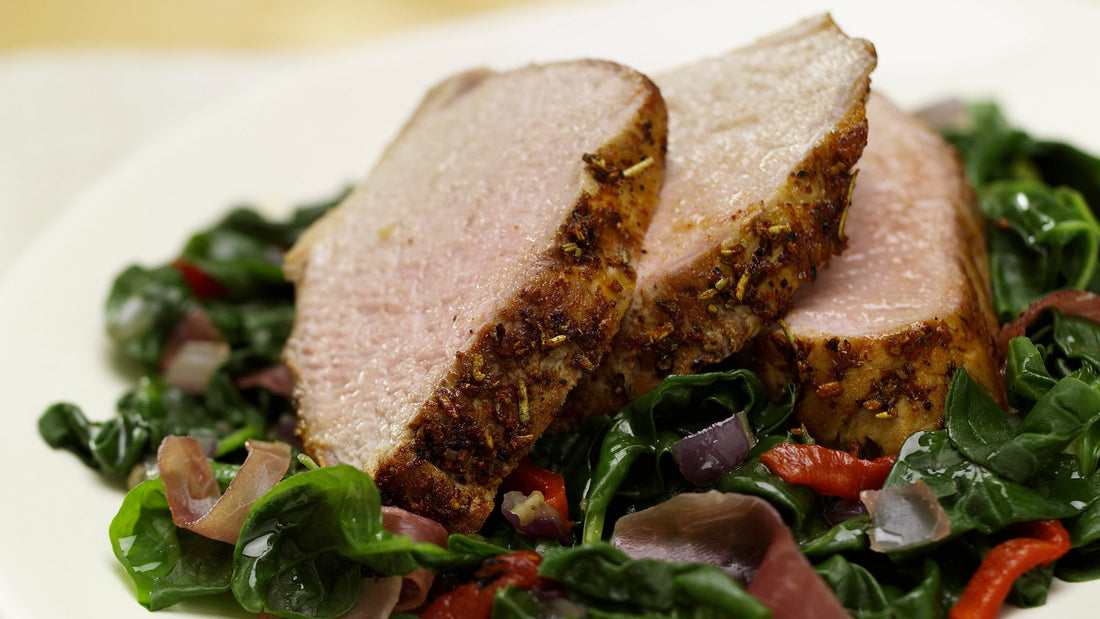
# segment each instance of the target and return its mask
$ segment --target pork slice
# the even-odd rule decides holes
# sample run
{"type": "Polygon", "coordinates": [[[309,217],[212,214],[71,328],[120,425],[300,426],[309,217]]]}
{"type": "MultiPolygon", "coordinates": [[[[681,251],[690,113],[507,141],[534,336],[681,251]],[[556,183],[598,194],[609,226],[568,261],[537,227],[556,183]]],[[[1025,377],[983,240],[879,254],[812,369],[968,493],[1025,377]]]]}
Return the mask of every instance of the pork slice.
{"type": "Polygon", "coordinates": [[[866,141],[865,101],[876,56],[869,41],[849,38],[824,14],[728,54],[674,70],[656,78],[669,108],[669,156],[664,188],[637,267],[638,279],[629,309],[607,359],[591,377],[584,378],[571,395],[557,425],[564,430],[588,415],[613,413],[631,399],[652,389],[669,373],[695,373],[739,350],[763,325],[787,309],[794,291],[844,246],[840,223],[846,207],[852,171],[866,141]]]}
{"type": "Polygon", "coordinates": [[[956,368],[963,367],[989,390],[997,385],[998,373],[993,344],[997,328],[992,302],[981,214],[953,150],[925,125],[876,94],[867,106],[871,134],[863,155],[846,224],[849,247],[822,272],[814,285],[799,292],[790,313],[757,340],[763,378],[776,392],[792,379],[801,387],[796,417],[819,442],[870,456],[896,452],[913,431],[941,428],[947,387],[956,368]]]}
{"type": "Polygon", "coordinates": [[[284,356],[296,375],[300,433],[306,451],[322,465],[353,464],[372,474],[386,501],[439,521],[452,531],[476,531],[490,512],[496,487],[544,430],[581,373],[596,367],[617,328],[636,278],[631,263],[650,220],[663,174],[667,116],[660,92],[646,77],[621,65],[600,61],[578,61],[527,67],[503,74],[480,69],[453,77],[432,90],[364,182],[342,204],[306,232],[287,257],[286,272],[297,286],[297,317],[284,356]]]}

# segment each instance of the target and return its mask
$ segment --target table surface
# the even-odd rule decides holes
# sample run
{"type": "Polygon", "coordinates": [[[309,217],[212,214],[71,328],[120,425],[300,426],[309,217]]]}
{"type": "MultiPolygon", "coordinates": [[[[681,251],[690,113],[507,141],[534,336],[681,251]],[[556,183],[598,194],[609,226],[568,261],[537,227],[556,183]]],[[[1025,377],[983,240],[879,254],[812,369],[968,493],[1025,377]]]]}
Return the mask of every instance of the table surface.
{"type": "Polygon", "coordinates": [[[174,127],[304,63],[418,27],[538,4],[551,4],[554,0],[229,0],[190,0],[186,2],[150,2],[143,0],[0,0],[0,179],[0,285],[40,234],[88,187],[131,154],[174,127]]]}
{"type": "Polygon", "coordinates": [[[133,0],[0,0],[0,51],[30,47],[114,46],[118,45],[157,48],[201,47],[231,49],[267,49],[291,47],[329,47],[356,43],[397,30],[502,8],[548,1],[542,0],[191,0],[184,2],[133,0]]]}

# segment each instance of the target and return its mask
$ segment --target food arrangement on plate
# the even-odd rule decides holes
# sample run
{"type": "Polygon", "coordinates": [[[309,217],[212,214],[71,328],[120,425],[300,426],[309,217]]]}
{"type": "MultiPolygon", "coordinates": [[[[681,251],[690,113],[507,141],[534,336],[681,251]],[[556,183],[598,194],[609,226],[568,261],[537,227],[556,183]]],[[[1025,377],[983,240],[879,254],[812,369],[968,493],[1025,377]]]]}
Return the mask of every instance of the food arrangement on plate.
{"type": "Polygon", "coordinates": [[[1042,604],[1053,577],[1080,581],[1097,575],[1100,338],[1095,299],[1100,228],[1088,204],[1100,204],[1100,161],[1064,144],[1036,140],[1009,127],[993,106],[943,107],[925,115],[945,135],[870,91],[875,49],[820,15],[724,55],[650,77],[613,62],[584,60],[455,75],[431,90],[364,182],[346,195],[273,223],[244,208],[192,237],[173,264],[120,273],[108,297],[107,329],[120,351],[147,370],[112,420],[91,423],[74,404],[55,404],[39,420],[42,437],[132,486],[110,528],[113,548],[145,606],[160,609],[186,598],[230,593],[246,611],[281,616],[764,616],[801,616],[810,604],[824,615],[993,616],[1006,598],[1023,607],[1042,604]]]}

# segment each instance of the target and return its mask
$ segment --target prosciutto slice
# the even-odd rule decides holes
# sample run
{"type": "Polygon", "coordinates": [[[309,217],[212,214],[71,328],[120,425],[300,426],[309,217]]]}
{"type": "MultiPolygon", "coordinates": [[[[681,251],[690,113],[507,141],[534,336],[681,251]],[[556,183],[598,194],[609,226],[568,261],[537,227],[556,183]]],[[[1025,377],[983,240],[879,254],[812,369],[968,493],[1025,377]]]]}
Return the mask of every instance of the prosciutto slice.
{"type": "Polygon", "coordinates": [[[798,547],[791,533],[776,510],[766,501],[754,496],[710,491],[705,493],[684,493],[654,507],[625,516],[617,522],[610,542],[634,559],[644,558],[675,562],[704,562],[715,566],[747,586],[749,592],[772,610],[776,619],[805,617],[808,608],[813,608],[817,618],[850,616],[798,547]]]}
{"type": "Polygon", "coordinates": [[[242,526],[254,501],[271,489],[285,474],[289,467],[291,452],[290,446],[284,443],[253,441],[246,442],[248,456],[223,495],[215,478],[213,469],[199,441],[191,436],[167,436],[158,449],[157,461],[173,521],[179,527],[188,529],[209,538],[235,544],[242,526]]]}

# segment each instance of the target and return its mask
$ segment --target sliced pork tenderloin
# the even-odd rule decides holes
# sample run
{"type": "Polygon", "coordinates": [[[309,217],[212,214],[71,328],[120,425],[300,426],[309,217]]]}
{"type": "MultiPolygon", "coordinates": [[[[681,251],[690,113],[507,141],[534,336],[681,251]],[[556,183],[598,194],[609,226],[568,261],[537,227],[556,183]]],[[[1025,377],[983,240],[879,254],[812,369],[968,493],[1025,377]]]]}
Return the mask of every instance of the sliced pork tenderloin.
{"type": "Polygon", "coordinates": [[[737,351],[765,325],[788,308],[793,292],[844,246],[840,223],[846,208],[853,167],[866,142],[865,100],[877,56],[870,42],[848,37],[824,14],[723,56],[673,70],[656,78],[669,108],[669,159],[664,188],[639,261],[637,287],[610,354],[594,375],[583,379],[571,395],[557,425],[565,430],[591,414],[611,414],[631,399],[652,389],[668,374],[697,372],[737,351]]]}
{"type": "Polygon", "coordinates": [[[297,317],[284,356],[296,376],[301,435],[306,451],[323,465],[349,463],[372,473],[386,501],[441,522],[451,531],[476,531],[491,511],[496,488],[546,428],[581,373],[593,369],[603,356],[626,308],[636,275],[631,265],[650,220],[663,175],[667,114],[658,89],[643,75],[611,62],[578,61],[527,67],[510,72],[473,71],[453,77],[432,90],[364,182],[343,203],[309,230],[287,256],[286,272],[297,287],[297,317]]]}
{"type": "Polygon", "coordinates": [[[790,312],[756,341],[762,377],[777,392],[793,379],[801,387],[796,416],[818,442],[868,456],[897,452],[906,438],[915,431],[942,428],[946,390],[957,367],[965,369],[994,394],[999,394],[994,342],[997,326],[993,311],[981,215],[954,151],[918,119],[906,114],[880,96],[873,96],[868,106],[870,137],[862,159],[846,224],[849,248],[820,273],[817,282],[799,293],[790,312]]]}

